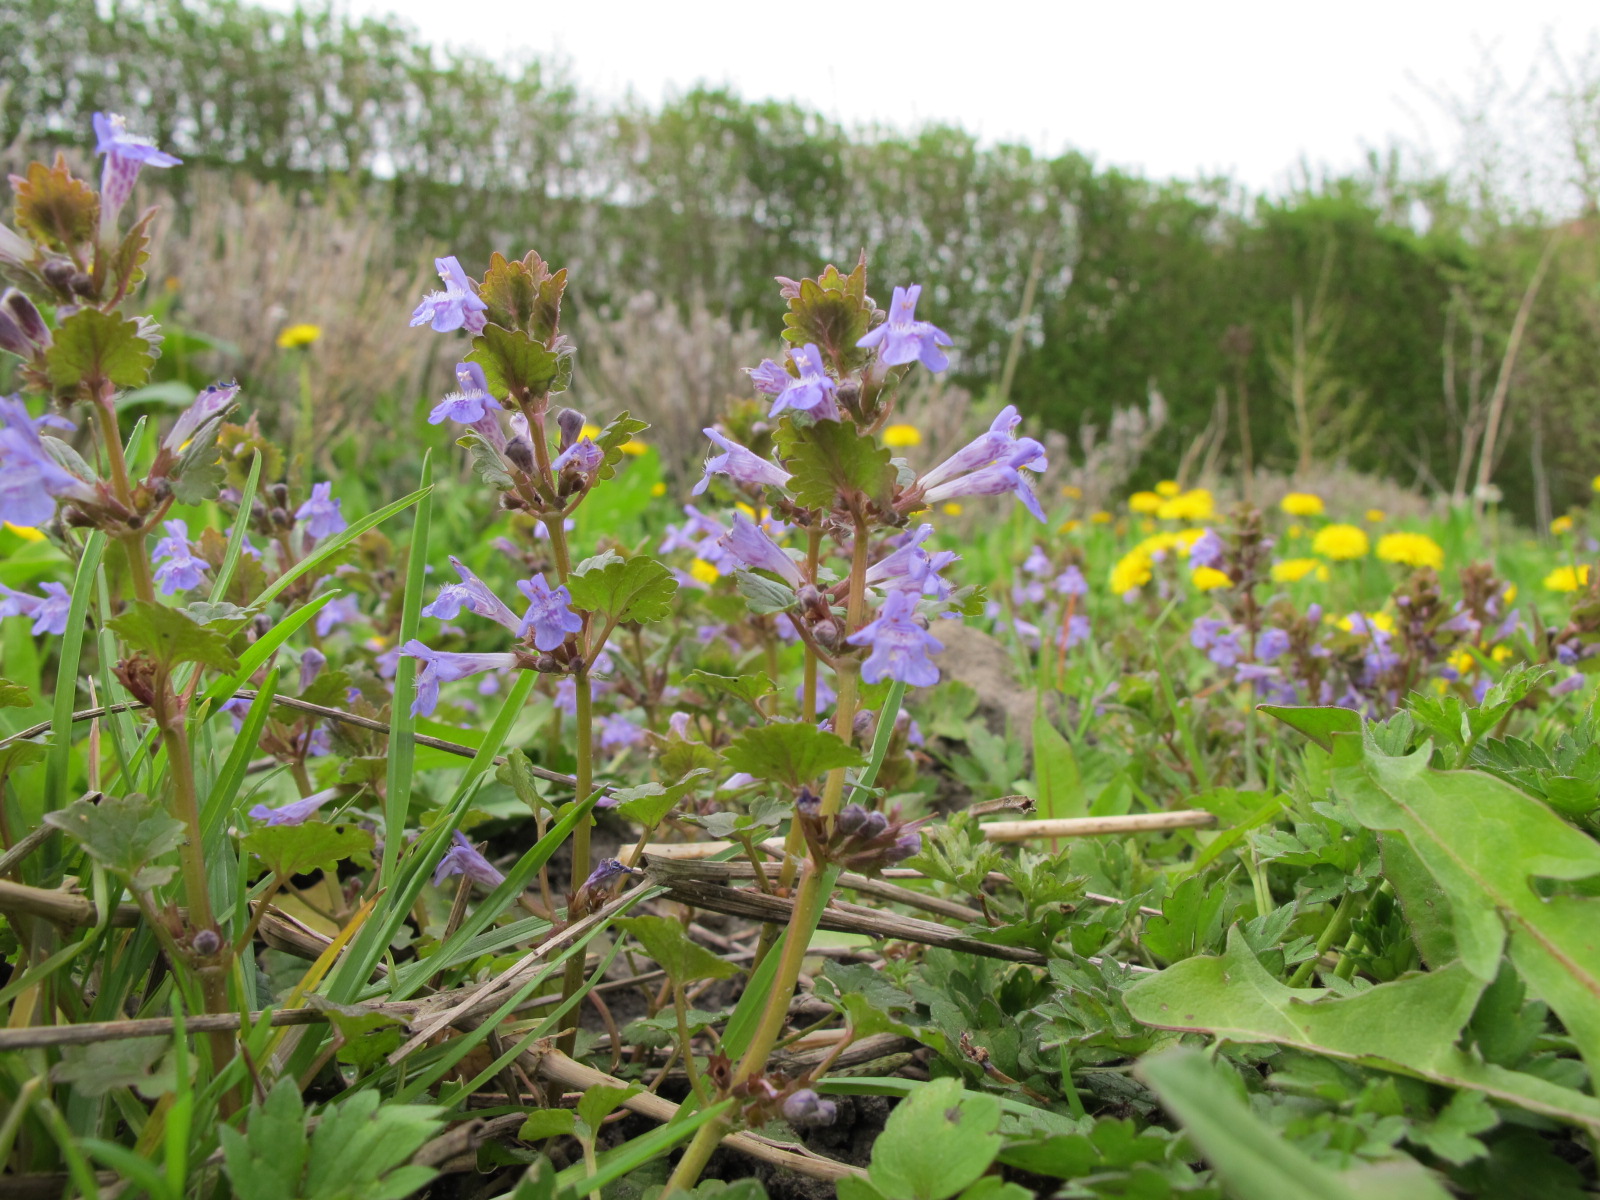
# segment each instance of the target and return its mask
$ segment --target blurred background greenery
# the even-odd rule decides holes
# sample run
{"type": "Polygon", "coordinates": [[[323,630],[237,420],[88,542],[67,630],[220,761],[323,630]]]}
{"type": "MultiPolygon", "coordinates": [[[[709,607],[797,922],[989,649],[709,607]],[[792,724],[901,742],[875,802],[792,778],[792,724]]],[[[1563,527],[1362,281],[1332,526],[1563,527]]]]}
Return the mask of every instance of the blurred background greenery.
{"type": "Polygon", "coordinates": [[[1510,112],[1492,90],[1459,108],[1469,160],[1430,166],[1398,146],[1351,174],[1303,176],[1282,194],[1255,195],[1226,178],[1152,181],[1070,153],[1052,159],[943,126],[908,133],[852,130],[796,106],[698,89],[656,108],[588,99],[560,67],[531,58],[496,60],[426,46],[402,24],[314,9],[282,14],[227,0],[14,0],[0,9],[0,164],[16,172],[35,154],[67,145],[82,162],[94,110],[128,112],[139,130],[186,158],[189,169],[145,181],[147,201],[176,188],[152,264],[148,301],[177,330],[161,370],[192,387],[212,373],[239,374],[267,421],[297,405],[300,366],[309,357],[320,441],[375,467],[415,458],[415,443],[392,436],[421,420],[416,404],[449,381],[438,340],[412,337],[405,323],[435,253],[454,253],[477,272],[491,251],[533,248],[573,270],[580,373],[572,401],[609,412],[626,406],[652,420],[665,472],[676,479],[699,452],[698,427],[744,387],[738,372],[774,343],[772,281],[869,250],[880,303],[894,281],[922,281],[924,314],[951,332],[961,350],[951,382],[911,400],[919,420],[956,426],[969,398],[990,409],[1003,397],[1058,434],[1063,476],[1092,497],[1166,477],[1254,491],[1256,472],[1359,498],[1379,480],[1459,503],[1490,478],[1512,514],[1538,526],[1589,495],[1600,447],[1600,50],[1552,58],[1540,86],[1516,101],[1542,111],[1548,144],[1535,147],[1577,208],[1541,212],[1497,165],[1510,112]],[[322,327],[316,343],[284,350],[278,336],[297,322],[322,327]]]}

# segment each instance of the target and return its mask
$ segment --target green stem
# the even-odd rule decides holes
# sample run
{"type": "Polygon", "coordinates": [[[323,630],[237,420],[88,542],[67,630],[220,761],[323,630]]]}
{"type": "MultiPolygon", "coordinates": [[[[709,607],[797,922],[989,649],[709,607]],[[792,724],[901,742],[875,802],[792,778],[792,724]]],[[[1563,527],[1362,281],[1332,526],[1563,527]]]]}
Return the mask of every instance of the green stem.
{"type": "Polygon", "coordinates": [[[1355,900],[1355,893],[1346,892],[1318,939],[1313,956],[1300,965],[1288,982],[1289,988],[1303,987],[1310,978],[1317,963],[1349,925],[1355,900]]]}
{"type": "Polygon", "coordinates": [[[712,1102],[708,1091],[694,1063],[691,1040],[687,1019],[687,1004],[685,990],[681,981],[674,979],[673,984],[675,1012],[681,1053],[691,1089],[703,1105],[708,1105],[712,1102]]]}
{"type": "MultiPolygon", "coordinates": [[[[589,677],[586,670],[576,676],[576,744],[575,801],[581,805],[587,798],[592,786],[592,693],[589,677]]],[[[572,832],[571,886],[574,891],[586,880],[590,872],[590,819],[584,818],[577,823],[572,832]]],[[[585,959],[583,954],[575,954],[565,968],[562,997],[565,1002],[583,986],[585,978],[585,959]]],[[[575,1028],[560,1039],[558,1047],[562,1053],[572,1055],[577,1034],[575,1028]]]]}

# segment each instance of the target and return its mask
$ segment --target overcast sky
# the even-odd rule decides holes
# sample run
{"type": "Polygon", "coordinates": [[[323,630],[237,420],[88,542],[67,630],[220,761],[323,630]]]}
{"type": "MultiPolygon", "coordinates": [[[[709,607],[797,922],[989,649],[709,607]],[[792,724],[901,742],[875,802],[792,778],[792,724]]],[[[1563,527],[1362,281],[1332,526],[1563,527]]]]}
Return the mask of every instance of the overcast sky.
{"type": "Polygon", "coordinates": [[[851,124],[877,121],[908,128],[930,120],[957,123],[990,140],[1021,140],[1051,154],[1069,146],[1158,177],[1223,171],[1258,189],[1280,186],[1301,159],[1338,168],[1358,164],[1365,150],[1399,138],[1447,157],[1454,126],[1431,94],[1468,94],[1488,53],[1512,80],[1522,79],[1548,39],[1574,57],[1600,28],[1600,6],[1592,0],[1483,0],[1310,3],[1145,3],[901,0],[831,3],[820,0],[696,0],[640,3],[588,0],[553,4],[530,0],[339,0],[356,14],[397,14],[435,43],[472,46],[496,56],[512,46],[562,58],[589,95],[657,101],[701,82],[730,85],[743,96],[793,99],[851,124]]]}

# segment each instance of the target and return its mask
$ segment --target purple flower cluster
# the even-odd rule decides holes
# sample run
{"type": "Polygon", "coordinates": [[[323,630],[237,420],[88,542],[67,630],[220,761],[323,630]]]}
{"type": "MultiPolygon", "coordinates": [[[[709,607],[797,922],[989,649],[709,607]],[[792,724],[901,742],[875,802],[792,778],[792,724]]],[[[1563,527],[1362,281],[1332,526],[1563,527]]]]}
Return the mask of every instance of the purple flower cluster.
{"type": "Polygon", "coordinates": [[[732,441],[713,428],[702,430],[723,452],[707,459],[702,478],[692,490],[694,496],[705,492],[713,475],[722,474],[737,483],[764,487],[769,486],[786,487],[792,475],[780,467],[755,454],[745,447],[732,441]]]}
{"type": "Polygon", "coordinates": [[[164,522],[166,536],[158,542],[153,551],[153,557],[157,564],[154,574],[155,581],[163,595],[169,596],[194,589],[203,583],[209,564],[194,554],[185,522],[180,519],[171,519],[164,522]]]}
{"type": "Polygon", "coordinates": [[[478,296],[476,283],[468,276],[454,255],[435,259],[435,268],[445,285],[444,290],[427,294],[414,311],[410,323],[413,327],[427,323],[436,333],[463,329],[473,336],[481,333],[487,322],[485,315],[488,305],[478,296]]]}
{"type": "Polygon", "coordinates": [[[45,428],[74,429],[71,423],[54,416],[31,417],[20,398],[0,396],[0,521],[21,527],[43,526],[54,516],[56,498],[65,498],[93,502],[97,494],[89,485],[62,467],[45,446],[39,431],[45,428]]]}
{"type": "Polygon", "coordinates": [[[919,482],[925,502],[934,504],[964,496],[1014,494],[1037,519],[1044,523],[1046,516],[1023,471],[1041,472],[1049,466],[1042,444],[1031,438],[1017,438],[1014,432],[1022,419],[1013,405],[1007,405],[996,417],[987,431],[922,476],[919,482]]]}
{"type": "Polygon", "coordinates": [[[116,218],[132,192],[141,169],[145,166],[168,168],[181,164],[181,160],[160,150],[149,140],[128,132],[125,119],[120,115],[97,112],[92,118],[96,140],[96,156],[105,155],[101,185],[101,228],[103,236],[115,230],[116,218]]]}
{"type": "Polygon", "coordinates": [[[65,633],[70,613],[71,594],[64,585],[54,582],[46,582],[41,585],[44,596],[34,596],[0,584],[0,617],[21,615],[33,619],[32,635],[50,634],[59,635],[65,633]]]}
{"type": "Polygon", "coordinates": [[[296,521],[305,522],[307,535],[315,541],[343,532],[348,526],[341,513],[342,501],[331,496],[331,483],[325,481],[313,485],[312,494],[295,512],[296,521]]]}
{"type": "Polygon", "coordinates": [[[942,372],[950,362],[941,348],[953,345],[948,335],[928,322],[915,320],[915,311],[922,289],[920,285],[895,288],[887,320],[857,341],[858,347],[878,350],[879,360],[889,367],[919,361],[930,371],[942,372]]]}
{"type": "Polygon", "coordinates": [[[887,678],[913,686],[932,686],[938,682],[940,675],[938,668],[928,657],[928,653],[943,650],[943,644],[929,633],[917,619],[915,594],[904,590],[895,590],[888,593],[876,619],[846,639],[849,644],[871,649],[862,666],[862,679],[869,683],[875,683],[887,678]]]}

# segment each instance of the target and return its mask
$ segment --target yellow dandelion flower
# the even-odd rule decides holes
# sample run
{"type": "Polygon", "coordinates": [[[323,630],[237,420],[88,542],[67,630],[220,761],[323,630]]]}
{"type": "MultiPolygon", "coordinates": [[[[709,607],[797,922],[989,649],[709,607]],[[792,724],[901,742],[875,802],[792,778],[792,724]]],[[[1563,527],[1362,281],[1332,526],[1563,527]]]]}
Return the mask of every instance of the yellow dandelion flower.
{"type": "Polygon", "coordinates": [[[1543,583],[1547,590],[1562,592],[1574,592],[1589,583],[1589,568],[1586,564],[1577,567],[1563,566],[1556,569],[1545,577],[1543,583]]]}
{"type": "Polygon", "coordinates": [[[1067,521],[1060,526],[1058,532],[1065,534],[1072,533],[1078,530],[1082,525],[1082,521],[1075,519],[1067,521]]]}
{"type": "Polygon", "coordinates": [[[580,430],[579,437],[593,439],[598,437],[602,431],[600,427],[587,422],[582,425],[580,430]]]}
{"type": "Polygon", "coordinates": [[[714,565],[702,559],[697,558],[690,564],[689,573],[692,578],[709,586],[715,583],[720,577],[720,573],[714,565]]]}
{"type": "Polygon", "coordinates": [[[1326,580],[1328,576],[1327,567],[1315,558],[1293,558],[1274,563],[1271,569],[1271,578],[1273,582],[1284,583],[1298,582],[1313,574],[1320,580],[1326,580]]]}
{"type": "Polygon", "coordinates": [[[1280,504],[1281,510],[1286,514],[1297,517],[1312,517],[1322,515],[1325,510],[1324,503],[1320,497],[1312,493],[1292,492],[1284,496],[1280,504]]]}
{"type": "Polygon", "coordinates": [[[381,651],[387,648],[389,644],[389,638],[379,634],[375,634],[367,639],[366,644],[367,648],[377,651],[381,651]]]}
{"type": "Polygon", "coordinates": [[[1208,591],[1232,586],[1232,580],[1227,574],[1220,570],[1208,567],[1201,567],[1194,571],[1192,579],[1193,586],[1200,591],[1208,591]]]}
{"type": "Polygon", "coordinates": [[[1478,665],[1477,659],[1468,651],[1464,649],[1459,649],[1448,656],[1446,662],[1452,668],[1460,675],[1464,676],[1473,671],[1478,665]]]}
{"type": "Polygon", "coordinates": [[[947,501],[941,507],[941,512],[950,516],[959,516],[964,511],[963,507],[960,503],[953,501],[947,501]]]}
{"type": "Polygon", "coordinates": [[[1156,484],[1155,490],[1158,495],[1164,498],[1176,497],[1182,490],[1177,481],[1165,480],[1156,484]]]}
{"type": "Polygon", "coordinates": [[[1164,500],[1156,511],[1156,517],[1165,520],[1203,521],[1212,519],[1214,515],[1214,500],[1211,492],[1205,489],[1193,489],[1164,500]]]}
{"type": "Polygon", "coordinates": [[[1091,514],[1089,519],[1092,524],[1109,524],[1115,519],[1111,513],[1104,510],[1097,510],[1091,514]]]}
{"type": "Polygon", "coordinates": [[[277,338],[277,347],[284,349],[296,349],[308,347],[321,338],[322,328],[314,324],[299,323],[288,326],[281,331],[277,338]]]}
{"type": "Polygon", "coordinates": [[[1438,543],[1426,535],[1407,532],[1386,534],[1378,541],[1377,554],[1381,561],[1416,567],[1442,568],[1444,564],[1444,552],[1438,543]]]}
{"type": "Polygon", "coordinates": [[[1297,539],[1303,536],[1305,531],[1303,527],[1297,523],[1289,525],[1286,531],[1287,536],[1292,539],[1297,539]]]}
{"type": "Polygon", "coordinates": [[[39,529],[32,527],[19,526],[6,522],[4,526],[6,530],[18,536],[27,541],[34,542],[43,540],[45,536],[39,529]]]}
{"type": "Polygon", "coordinates": [[[1060,487],[1060,494],[1063,498],[1076,500],[1082,498],[1083,493],[1081,488],[1070,484],[1065,484],[1060,487]]]}
{"type": "Polygon", "coordinates": [[[649,447],[646,443],[636,440],[630,440],[622,445],[620,448],[625,455],[634,456],[641,456],[647,453],[649,447]]]}
{"type": "Polygon", "coordinates": [[[1139,548],[1135,548],[1122,558],[1114,567],[1110,576],[1110,589],[1114,594],[1123,595],[1142,587],[1152,579],[1152,563],[1150,557],[1139,548]]]}
{"type": "Polygon", "coordinates": [[[1362,614],[1351,614],[1339,619],[1337,623],[1339,628],[1348,632],[1355,630],[1355,617],[1363,616],[1367,625],[1385,633],[1393,633],[1396,629],[1395,620],[1388,614],[1382,611],[1362,614]]]}
{"type": "Polygon", "coordinates": [[[1503,599],[1506,604],[1510,604],[1514,603],[1518,594],[1518,590],[1517,585],[1513,584],[1506,588],[1503,594],[1503,599]]]}
{"type": "Polygon", "coordinates": [[[740,512],[753,521],[759,520],[758,514],[756,509],[747,503],[740,501],[735,503],[735,509],[740,512]]]}
{"type": "Polygon", "coordinates": [[[1365,557],[1370,550],[1370,541],[1365,531],[1353,524],[1335,523],[1320,528],[1311,543],[1313,553],[1334,561],[1346,561],[1365,557]]]}
{"type": "Polygon", "coordinates": [[[1592,481],[1592,488],[1595,492],[1600,493],[1600,475],[1596,475],[1592,481]]]}
{"type": "Polygon", "coordinates": [[[1574,527],[1573,518],[1569,515],[1563,515],[1554,519],[1550,525],[1550,532],[1554,535],[1563,535],[1571,532],[1574,527]]]}
{"type": "Polygon", "coordinates": [[[920,445],[923,439],[919,431],[914,425],[900,423],[887,426],[883,431],[883,440],[888,447],[895,448],[914,447],[920,445]]]}
{"type": "Polygon", "coordinates": [[[667,494],[667,486],[663,481],[658,481],[652,485],[651,492],[652,497],[658,498],[667,494]]]}
{"type": "Polygon", "coordinates": [[[1162,497],[1155,492],[1147,491],[1134,492],[1129,498],[1128,505],[1131,512],[1138,514],[1153,514],[1160,508],[1163,502],[1162,497]]]}
{"type": "Polygon", "coordinates": [[[1502,663],[1507,661],[1512,658],[1513,652],[1510,647],[1503,645],[1497,645],[1491,650],[1490,655],[1491,659],[1497,663],[1502,663]]]}
{"type": "Polygon", "coordinates": [[[1365,513],[1365,518],[1367,522],[1375,524],[1382,523],[1387,520],[1387,515],[1384,510],[1377,508],[1368,508],[1365,513]]]}

